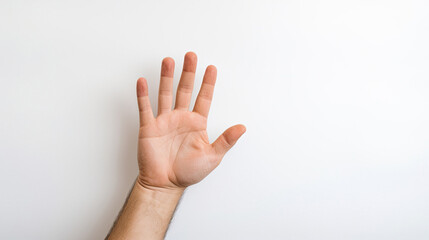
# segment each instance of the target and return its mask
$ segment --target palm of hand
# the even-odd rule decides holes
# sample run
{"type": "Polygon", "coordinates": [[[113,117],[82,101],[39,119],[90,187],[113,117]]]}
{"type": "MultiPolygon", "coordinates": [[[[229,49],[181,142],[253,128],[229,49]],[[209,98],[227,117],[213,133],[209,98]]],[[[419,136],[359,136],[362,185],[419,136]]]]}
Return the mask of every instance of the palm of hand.
{"type": "Polygon", "coordinates": [[[206,119],[196,113],[179,110],[175,110],[157,118],[154,123],[146,128],[144,127],[140,128],[139,145],[139,157],[141,176],[139,180],[149,185],[160,186],[181,186],[186,187],[203,179],[218,163],[218,157],[214,153],[210,145],[206,131],[206,119]]]}
{"type": "Polygon", "coordinates": [[[172,77],[174,69],[174,61],[170,58],[164,58],[162,66],[158,110],[158,116],[154,119],[147,94],[147,84],[144,78],[138,79],[137,90],[140,114],[140,125],[138,151],[139,174],[138,182],[146,187],[176,188],[175,187],[183,188],[201,181],[205,177],[219,164],[223,156],[245,131],[244,125],[236,125],[226,130],[214,143],[210,144],[206,130],[207,118],[216,78],[216,68],[212,66],[207,67],[199,94],[193,111],[188,111],[196,66],[196,55],[190,52],[185,55],[184,66],[181,79],[178,87],[176,101],[176,108],[171,111],[172,89],[172,77]]]}

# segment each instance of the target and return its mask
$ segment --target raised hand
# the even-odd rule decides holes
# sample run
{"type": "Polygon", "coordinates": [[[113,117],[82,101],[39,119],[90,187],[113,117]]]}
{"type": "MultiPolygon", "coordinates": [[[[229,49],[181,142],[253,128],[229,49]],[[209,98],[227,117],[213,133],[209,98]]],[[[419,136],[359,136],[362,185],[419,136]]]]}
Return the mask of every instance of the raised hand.
{"type": "Polygon", "coordinates": [[[246,129],[243,125],[236,125],[229,128],[211,144],[206,133],[207,119],[213,94],[217,71],[213,65],[207,66],[200,90],[193,110],[189,111],[197,63],[197,56],[192,52],[188,52],[185,56],[183,69],[177,91],[174,110],[172,108],[174,60],[166,57],[162,62],[158,101],[158,117],[154,117],[148,95],[147,81],[143,77],[137,80],[137,93],[140,121],[138,152],[139,175],[127,200],[107,239],[164,239],[169,224],[176,208],[178,202],[187,186],[197,183],[209,174],[220,162],[225,154],[236,142],[246,129]]]}
{"type": "Polygon", "coordinates": [[[206,131],[208,115],[213,95],[217,72],[216,66],[211,65],[206,68],[201,87],[192,112],[189,108],[194,82],[197,63],[197,57],[195,53],[189,52],[185,54],[183,69],[177,91],[174,110],[172,109],[173,91],[174,59],[167,57],[162,62],[158,101],[158,116],[154,117],[148,95],[147,82],[145,78],[139,78],[137,82],[137,92],[140,120],[138,151],[139,174],[137,182],[146,188],[184,188],[200,181],[218,166],[226,152],[231,148],[246,130],[241,124],[230,127],[212,143],[210,143],[206,131]]]}

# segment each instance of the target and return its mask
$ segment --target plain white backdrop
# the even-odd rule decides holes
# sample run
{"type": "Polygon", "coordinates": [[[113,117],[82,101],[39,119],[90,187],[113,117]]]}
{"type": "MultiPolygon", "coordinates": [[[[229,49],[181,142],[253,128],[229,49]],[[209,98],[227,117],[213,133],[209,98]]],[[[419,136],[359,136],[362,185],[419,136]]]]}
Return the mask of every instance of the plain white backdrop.
{"type": "Polygon", "coordinates": [[[194,100],[206,66],[213,63],[218,69],[218,78],[208,124],[208,133],[212,141],[227,127],[239,123],[246,124],[247,132],[226,156],[220,166],[198,185],[190,187],[184,195],[167,234],[167,239],[310,239],[421,240],[429,238],[429,2],[425,0],[383,0],[345,1],[339,0],[247,1],[36,1],[1,0],[0,5],[0,189],[0,239],[103,239],[120,210],[137,174],[136,152],[138,121],[135,87],[137,77],[148,78],[152,105],[155,110],[161,62],[163,57],[170,56],[176,60],[176,87],[186,51],[195,51],[199,58],[194,100]]]}

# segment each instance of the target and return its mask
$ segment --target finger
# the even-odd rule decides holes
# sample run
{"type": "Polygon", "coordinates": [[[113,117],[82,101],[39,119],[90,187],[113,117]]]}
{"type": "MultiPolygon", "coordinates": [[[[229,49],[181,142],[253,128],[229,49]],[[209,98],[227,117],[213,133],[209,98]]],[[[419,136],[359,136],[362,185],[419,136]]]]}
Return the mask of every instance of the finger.
{"type": "Polygon", "coordinates": [[[139,112],[140,120],[140,126],[142,126],[147,123],[151,121],[154,117],[153,116],[152,110],[148,94],[148,89],[147,82],[145,78],[139,78],[137,81],[137,95],[139,112]]]}
{"type": "Polygon", "coordinates": [[[174,70],[175,64],[173,59],[169,57],[167,57],[163,59],[161,69],[161,75],[159,87],[158,102],[158,115],[171,111],[172,101],[173,78],[174,74],[174,70]]]}
{"type": "Polygon", "coordinates": [[[209,65],[206,69],[203,79],[203,80],[199,93],[197,97],[193,111],[198,113],[205,117],[208,117],[209,112],[214,90],[216,79],[217,74],[217,70],[215,66],[211,65],[209,65]]]}
{"type": "Polygon", "coordinates": [[[212,143],[212,146],[216,154],[223,156],[228,150],[232,148],[232,147],[237,141],[244,133],[246,130],[245,126],[241,124],[239,124],[233,126],[229,128],[212,143]]]}
{"type": "Polygon", "coordinates": [[[183,69],[177,91],[175,109],[184,109],[188,110],[190,104],[195,76],[197,62],[197,58],[196,54],[192,52],[185,53],[183,69]]]}

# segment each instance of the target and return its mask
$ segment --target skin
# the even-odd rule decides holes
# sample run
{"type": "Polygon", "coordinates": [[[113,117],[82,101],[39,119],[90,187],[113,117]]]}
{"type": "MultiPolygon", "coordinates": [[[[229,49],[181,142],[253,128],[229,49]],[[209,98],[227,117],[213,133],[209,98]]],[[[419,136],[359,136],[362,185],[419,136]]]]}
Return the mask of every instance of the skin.
{"type": "Polygon", "coordinates": [[[139,111],[140,124],[138,144],[138,156],[139,174],[131,192],[108,238],[113,239],[163,239],[178,202],[187,187],[199,182],[218,166],[226,153],[237,141],[246,130],[245,125],[238,124],[227,129],[211,144],[206,131],[207,120],[216,80],[217,70],[215,66],[210,65],[206,68],[201,87],[192,111],[189,110],[197,65],[197,55],[192,52],[185,53],[183,69],[177,91],[174,109],[172,109],[173,95],[173,79],[175,64],[173,59],[168,57],[163,59],[162,63],[158,99],[158,115],[154,117],[149,98],[146,78],[139,78],[137,82],[137,95],[139,111]]]}

